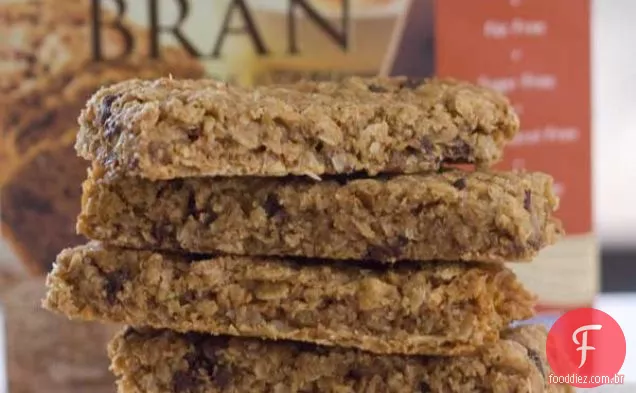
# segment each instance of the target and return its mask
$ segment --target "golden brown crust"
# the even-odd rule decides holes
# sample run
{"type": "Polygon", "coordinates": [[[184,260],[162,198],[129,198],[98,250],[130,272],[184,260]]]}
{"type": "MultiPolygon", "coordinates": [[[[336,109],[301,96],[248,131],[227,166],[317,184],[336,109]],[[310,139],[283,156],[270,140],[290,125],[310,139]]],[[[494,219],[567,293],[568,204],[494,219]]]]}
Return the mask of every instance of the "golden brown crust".
{"type": "Polygon", "coordinates": [[[110,321],[138,326],[149,326],[185,332],[189,331],[292,340],[358,348],[378,353],[456,354],[469,352],[496,339],[500,331],[513,321],[526,319],[533,315],[534,298],[521,285],[510,270],[498,265],[470,265],[455,263],[425,265],[403,264],[391,268],[373,265],[360,266],[327,264],[322,261],[298,261],[243,257],[196,258],[142,251],[107,248],[95,243],[62,252],[48,280],[49,291],[46,303],[48,308],[78,319],[110,321]]]}
{"type": "Polygon", "coordinates": [[[545,356],[546,331],[542,327],[530,326],[503,333],[500,341],[471,356],[444,358],[393,356],[380,356],[349,349],[320,347],[283,341],[272,342],[240,338],[216,337],[192,334],[182,335],[172,332],[129,328],[121,333],[112,341],[109,349],[113,370],[118,377],[119,393],[144,393],[150,391],[157,393],[269,392],[282,391],[291,393],[310,392],[420,393],[574,393],[570,387],[562,385],[548,385],[546,379],[549,369],[545,356]]]}
{"type": "Polygon", "coordinates": [[[404,78],[368,78],[350,77],[341,82],[304,82],[294,85],[266,86],[246,89],[211,80],[199,81],[164,79],[153,81],[132,80],[102,89],[91,98],[80,118],[80,130],[76,147],[81,156],[99,163],[110,171],[145,177],[153,180],[192,176],[220,176],[247,175],[264,176],[341,174],[362,171],[372,175],[383,172],[411,173],[437,169],[442,161],[491,164],[500,158],[504,144],[514,136],[519,126],[518,119],[507,100],[495,92],[466,83],[447,80],[416,81],[404,78]]]}
{"type": "Polygon", "coordinates": [[[242,255],[264,255],[297,256],[337,259],[370,259],[390,263],[400,260],[455,260],[493,262],[529,261],[544,247],[554,243],[562,234],[561,224],[552,216],[559,202],[552,189],[552,177],[541,173],[471,172],[454,171],[424,175],[408,175],[385,178],[325,178],[319,182],[304,178],[194,178],[155,182],[137,178],[107,178],[101,169],[95,168],[84,185],[82,211],[78,221],[78,231],[88,237],[124,247],[182,250],[193,252],[220,252],[242,255]]]}

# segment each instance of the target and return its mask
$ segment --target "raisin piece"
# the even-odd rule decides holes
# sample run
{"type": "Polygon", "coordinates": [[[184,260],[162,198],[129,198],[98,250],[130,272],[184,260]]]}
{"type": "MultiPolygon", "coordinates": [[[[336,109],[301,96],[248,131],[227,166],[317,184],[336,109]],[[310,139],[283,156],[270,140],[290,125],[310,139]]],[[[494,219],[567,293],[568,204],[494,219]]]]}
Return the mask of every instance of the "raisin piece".
{"type": "Polygon", "coordinates": [[[193,143],[200,139],[203,134],[202,128],[197,126],[192,126],[194,127],[187,128],[185,132],[190,142],[193,143]]]}
{"type": "Polygon", "coordinates": [[[420,204],[416,207],[411,210],[412,215],[418,215],[422,213],[423,211],[432,209],[437,206],[441,204],[442,204],[441,200],[438,200],[423,204],[420,204]]]}
{"type": "Polygon", "coordinates": [[[110,138],[113,136],[120,134],[122,130],[122,127],[112,118],[110,118],[105,121],[104,126],[105,130],[104,131],[104,135],[106,138],[110,138]]]}
{"type": "Polygon", "coordinates": [[[405,245],[408,244],[408,239],[400,235],[393,244],[387,246],[383,246],[371,245],[367,248],[365,259],[379,261],[394,260],[399,258],[402,254],[402,250],[405,245]]]}
{"type": "Polygon", "coordinates": [[[422,151],[428,154],[429,154],[433,153],[434,147],[432,142],[427,138],[425,137],[421,139],[420,143],[422,151]]]}
{"type": "Polygon", "coordinates": [[[465,189],[467,184],[466,185],[466,180],[465,178],[461,178],[457,180],[452,184],[456,189],[461,190],[465,189]]]}
{"type": "Polygon", "coordinates": [[[531,190],[525,190],[524,199],[524,200],[523,204],[525,209],[530,212],[531,211],[531,207],[532,199],[531,190]]]}
{"type": "Polygon", "coordinates": [[[154,238],[157,244],[160,245],[164,244],[171,236],[172,232],[170,227],[169,226],[164,224],[158,223],[152,229],[152,235],[154,238]]]}
{"type": "Polygon", "coordinates": [[[196,292],[190,290],[181,295],[180,300],[181,304],[190,304],[194,302],[197,299],[196,292]]]}
{"type": "Polygon", "coordinates": [[[270,218],[274,216],[283,210],[283,206],[280,203],[276,195],[272,193],[268,194],[266,201],[262,206],[265,211],[268,217],[270,218]]]}
{"type": "Polygon", "coordinates": [[[447,152],[448,154],[446,158],[455,161],[459,162],[466,161],[469,157],[471,152],[471,148],[466,141],[456,138],[451,142],[447,152]]]}
{"type": "Polygon", "coordinates": [[[106,274],[106,282],[105,286],[106,296],[109,303],[113,304],[117,299],[117,294],[123,289],[125,281],[128,280],[128,273],[121,271],[117,271],[110,273],[106,274]]]}
{"type": "Polygon", "coordinates": [[[374,93],[384,93],[389,91],[384,87],[379,85],[373,84],[372,84],[368,86],[369,90],[370,91],[374,93]]]}
{"type": "Polygon", "coordinates": [[[427,382],[423,381],[421,381],[419,387],[419,392],[422,393],[428,393],[432,392],[432,391],[429,384],[427,382]]]}
{"type": "Polygon", "coordinates": [[[112,105],[114,102],[118,97],[115,95],[106,95],[103,99],[101,104],[99,120],[100,124],[105,125],[106,121],[110,118],[111,114],[111,109],[112,105]]]}
{"type": "Polygon", "coordinates": [[[232,380],[233,375],[231,369],[226,366],[217,366],[213,376],[213,380],[219,389],[224,390],[228,387],[232,380]]]}
{"type": "Polygon", "coordinates": [[[198,384],[198,379],[193,375],[189,372],[183,371],[177,371],[173,376],[173,388],[176,393],[184,393],[189,392],[196,388],[198,384]]]}

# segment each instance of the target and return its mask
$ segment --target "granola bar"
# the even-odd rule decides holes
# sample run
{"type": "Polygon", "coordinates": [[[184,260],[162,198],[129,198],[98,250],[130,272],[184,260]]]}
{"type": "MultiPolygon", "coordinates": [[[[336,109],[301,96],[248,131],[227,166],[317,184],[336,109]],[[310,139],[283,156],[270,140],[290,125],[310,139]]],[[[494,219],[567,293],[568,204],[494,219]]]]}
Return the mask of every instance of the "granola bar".
{"type": "Polygon", "coordinates": [[[352,349],[322,347],[285,341],[274,342],[251,339],[176,333],[164,330],[137,329],[129,328],[118,335],[110,344],[109,351],[112,361],[112,369],[118,378],[119,393],[201,393],[230,392],[284,392],[288,393],[315,392],[414,393],[522,393],[575,393],[570,386],[548,384],[547,379],[550,369],[545,356],[546,330],[540,326],[527,326],[504,332],[500,341],[482,349],[480,353],[459,357],[437,357],[376,355],[352,349]]]}
{"type": "Polygon", "coordinates": [[[97,320],[175,330],[293,340],[346,347],[355,347],[377,353],[455,354],[473,352],[477,347],[495,341],[500,331],[513,321],[533,316],[534,297],[525,290],[511,271],[501,265],[434,264],[429,266],[405,264],[396,267],[339,265],[244,257],[198,257],[109,248],[93,243],[62,252],[48,280],[49,290],[45,304],[48,309],[82,320],[97,320]]]}
{"type": "Polygon", "coordinates": [[[456,260],[494,262],[531,260],[540,249],[555,242],[563,232],[559,221],[551,216],[559,202],[552,189],[552,177],[539,173],[501,173],[451,171],[424,175],[408,175],[370,179],[326,178],[319,182],[306,178],[191,178],[157,182],[136,178],[110,178],[97,166],[84,184],[82,210],[78,222],[78,231],[88,237],[124,247],[147,248],[196,252],[220,252],[232,254],[296,256],[341,259],[369,259],[385,262],[400,260],[456,260]]]}
{"type": "Polygon", "coordinates": [[[519,121],[508,101],[498,93],[466,83],[447,80],[422,81],[403,78],[368,78],[350,77],[341,82],[304,82],[294,85],[263,86],[247,89],[212,80],[202,81],[164,79],[153,81],[131,80],[102,89],[90,99],[80,118],[80,128],[76,148],[82,157],[100,163],[113,173],[124,173],[156,180],[193,176],[259,175],[264,176],[303,175],[315,176],[361,172],[373,175],[383,172],[409,173],[437,169],[441,162],[477,163],[483,166],[500,160],[504,144],[518,131],[519,121]]]}

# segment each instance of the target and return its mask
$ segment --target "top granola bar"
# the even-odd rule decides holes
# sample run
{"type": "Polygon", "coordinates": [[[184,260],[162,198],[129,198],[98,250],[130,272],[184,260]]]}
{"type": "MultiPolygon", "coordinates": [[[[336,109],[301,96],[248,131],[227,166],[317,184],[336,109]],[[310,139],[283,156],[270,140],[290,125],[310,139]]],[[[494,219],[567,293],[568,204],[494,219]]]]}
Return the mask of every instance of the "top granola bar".
{"type": "Polygon", "coordinates": [[[80,156],[98,163],[112,173],[124,173],[156,180],[186,177],[251,175],[258,176],[306,175],[316,177],[321,175],[363,172],[373,175],[380,173],[409,173],[438,169],[442,162],[471,163],[486,166],[500,160],[504,144],[513,138],[519,127],[519,120],[506,98],[491,90],[452,80],[415,80],[402,77],[382,78],[351,77],[339,82],[302,82],[292,85],[262,86],[248,89],[213,80],[184,80],[162,79],[152,81],[132,80],[101,89],[88,102],[79,119],[80,125],[76,148],[80,156]]]}

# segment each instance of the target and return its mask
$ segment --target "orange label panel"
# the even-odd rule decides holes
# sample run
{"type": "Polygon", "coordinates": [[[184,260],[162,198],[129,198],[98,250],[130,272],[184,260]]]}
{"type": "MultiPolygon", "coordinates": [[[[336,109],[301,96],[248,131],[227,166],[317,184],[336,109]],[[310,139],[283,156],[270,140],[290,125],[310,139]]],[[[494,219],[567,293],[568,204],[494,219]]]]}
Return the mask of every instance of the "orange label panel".
{"type": "Polygon", "coordinates": [[[592,229],[590,119],[590,5],[588,0],[490,0],[487,8],[483,1],[461,0],[442,0],[435,3],[436,74],[469,80],[497,89],[510,97],[521,118],[522,126],[519,135],[507,149],[499,168],[506,169],[515,168],[546,172],[555,177],[556,190],[561,198],[561,206],[557,215],[563,220],[568,234],[589,233],[592,229]]]}

